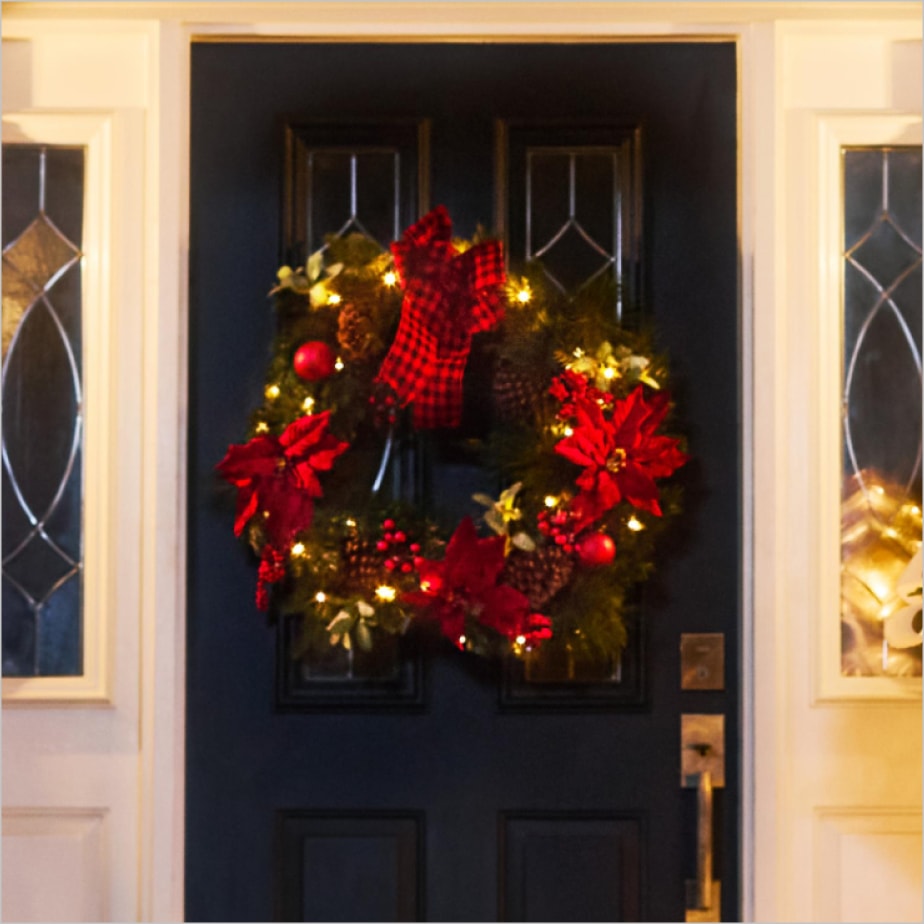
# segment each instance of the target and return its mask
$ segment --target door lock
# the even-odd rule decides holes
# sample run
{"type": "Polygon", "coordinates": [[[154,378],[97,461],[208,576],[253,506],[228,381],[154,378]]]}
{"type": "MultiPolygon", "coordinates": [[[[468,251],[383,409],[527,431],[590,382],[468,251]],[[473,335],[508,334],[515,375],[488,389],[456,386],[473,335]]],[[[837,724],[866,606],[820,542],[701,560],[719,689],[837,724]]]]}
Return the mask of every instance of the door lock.
{"type": "Polygon", "coordinates": [[[681,677],[681,690],[721,690],[725,689],[724,664],[724,633],[682,633],[680,645],[681,677]]]}

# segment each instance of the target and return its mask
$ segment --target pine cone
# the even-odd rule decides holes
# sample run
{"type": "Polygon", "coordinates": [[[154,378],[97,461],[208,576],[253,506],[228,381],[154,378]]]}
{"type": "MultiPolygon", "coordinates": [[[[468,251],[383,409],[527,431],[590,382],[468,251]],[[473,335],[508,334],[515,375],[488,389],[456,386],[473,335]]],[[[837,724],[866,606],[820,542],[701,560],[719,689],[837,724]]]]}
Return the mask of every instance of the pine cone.
{"type": "Polygon", "coordinates": [[[538,611],[569,582],[574,569],[574,559],[572,554],[567,552],[557,545],[549,545],[529,553],[514,549],[506,559],[503,581],[521,592],[529,599],[530,605],[534,610],[538,611]]]}
{"type": "Polygon", "coordinates": [[[382,580],[382,576],[384,556],[376,549],[376,542],[352,535],[344,541],[343,552],[343,573],[344,583],[353,591],[366,592],[370,597],[382,580]]]}
{"type": "Polygon", "coordinates": [[[357,309],[354,304],[346,304],[340,312],[338,319],[338,342],[349,360],[359,360],[367,357],[375,347],[376,339],[370,318],[357,309]]]}
{"type": "Polygon", "coordinates": [[[493,387],[494,402],[499,418],[503,420],[517,420],[532,417],[544,391],[539,377],[516,368],[509,362],[501,361],[494,374],[493,387]]]}

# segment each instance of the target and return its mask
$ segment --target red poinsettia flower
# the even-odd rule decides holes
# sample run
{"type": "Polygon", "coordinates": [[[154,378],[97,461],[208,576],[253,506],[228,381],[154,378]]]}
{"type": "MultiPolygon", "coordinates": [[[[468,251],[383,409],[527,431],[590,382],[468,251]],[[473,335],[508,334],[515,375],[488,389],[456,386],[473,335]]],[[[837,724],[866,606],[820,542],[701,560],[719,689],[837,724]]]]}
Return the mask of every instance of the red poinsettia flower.
{"type": "Polygon", "coordinates": [[[463,648],[467,617],[471,616],[481,624],[512,640],[522,636],[530,643],[551,636],[550,622],[544,615],[531,613],[527,596],[508,585],[497,582],[504,565],[506,536],[495,536],[479,539],[471,516],[462,520],[447,545],[443,561],[425,560],[420,566],[420,590],[403,594],[402,599],[409,604],[420,607],[438,621],[442,632],[459,648],[463,648]]]}
{"type": "Polygon", "coordinates": [[[262,513],[268,541],[274,548],[281,548],[288,544],[296,532],[310,526],[313,513],[313,501],[324,494],[316,473],[331,470],[335,459],[349,447],[328,431],[330,411],[302,417],[288,426],[280,436],[260,435],[243,445],[232,445],[216,468],[223,477],[238,488],[237,510],[234,525],[235,535],[240,535],[249,520],[258,513],[262,513]]]}
{"type": "Polygon", "coordinates": [[[655,478],[669,476],[688,459],[678,447],[679,440],[655,433],[668,411],[669,396],[662,391],[647,402],[641,385],[624,399],[614,403],[611,416],[606,416],[597,402],[585,399],[576,402],[573,433],[556,444],[556,452],[585,469],[576,481],[582,492],[575,500],[573,506],[581,515],[581,528],[587,526],[623,499],[636,507],[661,515],[655,478]]]}

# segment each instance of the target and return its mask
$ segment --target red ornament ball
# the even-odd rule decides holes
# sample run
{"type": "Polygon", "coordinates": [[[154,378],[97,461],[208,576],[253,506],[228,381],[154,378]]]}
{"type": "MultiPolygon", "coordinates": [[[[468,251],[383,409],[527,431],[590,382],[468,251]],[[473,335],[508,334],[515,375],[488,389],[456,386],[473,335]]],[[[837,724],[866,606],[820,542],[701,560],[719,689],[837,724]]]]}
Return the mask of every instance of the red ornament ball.
{"type": "Polygon", "coordinates": [[[580,539],[576,546],[579,562],[586,567],[600,567],[611,563],[615,557],[616,547],[614,540],[607,533],[597,532],[592,532],[580,539]]]}
{"type": "Polygon", "coordinates": [[[300,346],[295,353],[293,361],[294,370],[298,376],[307,381],[319,381],[328,377],[334,372],[336,359],[334,351],[324,341],[308,341],[300,346]]]}
{"type": "Polygon", "coordinates": [[[427,594],[438,595],[442,591],[444,583],[441,575],[437,571],[428,571],[420,573],[420,590],[427,594]]]}

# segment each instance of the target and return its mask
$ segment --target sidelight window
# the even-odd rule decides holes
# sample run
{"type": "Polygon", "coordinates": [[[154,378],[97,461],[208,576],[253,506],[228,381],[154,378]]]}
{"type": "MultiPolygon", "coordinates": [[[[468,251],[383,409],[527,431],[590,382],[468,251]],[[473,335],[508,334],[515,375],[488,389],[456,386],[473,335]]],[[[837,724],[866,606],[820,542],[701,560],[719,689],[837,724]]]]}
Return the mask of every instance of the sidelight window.
{"type": "Polygon", "coordinates": [[[921,676],[921,626],[922,296],[922,232],[921,147],[844,147],[842,154],[844,203],[843,272],[843,318],[841,566],[842,674],[852,676],[921,676]]]}
{"type": "Polygon", "coordinates": [[[4,676],[74,676],[82,673],[81,616],[82,594],[82,467],[81,251],[84,174],[83,148],[16,144],[3,147],[2,291],[3,305],[3,351],[2,384],[3,418],[2,457],[3,524],[2,539],[3,668],[4,676]]]}

